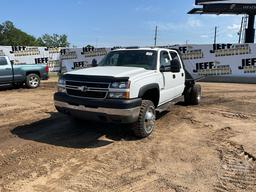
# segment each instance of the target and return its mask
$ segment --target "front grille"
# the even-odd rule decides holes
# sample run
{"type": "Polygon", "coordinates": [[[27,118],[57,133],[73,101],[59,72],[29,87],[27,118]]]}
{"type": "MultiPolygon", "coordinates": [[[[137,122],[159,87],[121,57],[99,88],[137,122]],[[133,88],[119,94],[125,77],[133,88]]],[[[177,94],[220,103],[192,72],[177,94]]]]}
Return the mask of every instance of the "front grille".
{"type": "Polygon", "coordinates": [[[71,86],[85,86],[93,88],[107,88],[109,87],[109,83],[98,83],[94,82],[96,83],[91,82],[87,82],[71,81],[66,81],[66,85],[71,86]]]}
{"type": "Polygon", "coordinates": [[[77,90],[75,90],[67,89],[67,94],[73,96],[79,97],[92,98],[98,98],[96,99],[105,98],[106,96],[106,92],[100,92],[90,91],[84,92],[77,90]]]}
{"type": "Polygon", "coordinates": [[[66,81],[66,86],[67,94],[71,96],[79,97],[84,98],[88,98],[103,99],[107,97],[108,91],[108,90],[110,83],[92,82],[71,81],[66,81]]]}

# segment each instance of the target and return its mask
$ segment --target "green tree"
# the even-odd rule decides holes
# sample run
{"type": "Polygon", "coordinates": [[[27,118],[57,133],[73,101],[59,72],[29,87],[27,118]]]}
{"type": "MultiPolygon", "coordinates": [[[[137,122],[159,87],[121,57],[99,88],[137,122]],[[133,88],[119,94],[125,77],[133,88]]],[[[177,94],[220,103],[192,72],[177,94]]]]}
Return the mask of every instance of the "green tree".
{"type": "Polygon", "coordinates": [[[0,24],[0,45],[9,46],[37,46],[58,47],[69,47],[69,43],[67,39],[67,35],[62,35],[54,34],[52,35],[46,34],[41,37],[37,39],[33,36],[28,34],[17,28],[14,25],[11,21],[5,21],[4,23],[0,24]]]}
{"type": "Polygon", "coordinates": [[[7,21],[1,24],[0,25],[0,45],[11,46],[25,45],[28,46],[38,46],[38,43],[36,38],[30,35],[15,27],[13,23],[11,21],[7,21]]]}
{"type": "Polygon", "coordinates": [[[54,35],[44,34],[43,36],[37,39],[38,44],[42,45],[40,46],[53,47],[69,47],[70,44],[69,44],[68,40],[67,35],[63,34],[64,35],[52,34],[54,35]]]}

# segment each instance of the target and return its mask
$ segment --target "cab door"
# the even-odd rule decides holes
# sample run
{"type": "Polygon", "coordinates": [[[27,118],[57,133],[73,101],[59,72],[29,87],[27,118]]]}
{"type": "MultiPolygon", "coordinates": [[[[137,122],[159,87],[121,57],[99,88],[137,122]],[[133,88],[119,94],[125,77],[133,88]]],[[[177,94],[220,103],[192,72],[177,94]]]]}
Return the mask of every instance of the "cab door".
{"type": "Polygon", "coordinates": [[[182,95],[184,91],[185,87],[185,71],[183,66],[182,63],[180,56],[176,51],[172,50],[173,51],[169,51],[170,55],[172,60],[176,60],[179,65],[180,71],[178,72],[173,73],[173,76],[174,82],[173,82],[175,97],[178,97],[182,95]]]}
{"type": "Polygon", "coordinates": [[[0,85],[3,84],[8,84],[12,82],[13,78],[12,68],[10,62],[9,64],[6,58],[7,57],[0,57],[0,85]]]}
{"type": "Polygon", "coordinates": [[[164,50],[160,52],[160,72],[162,76],[162,84],[160,98],[160,105],[170,101],[174,99],[176,96],[177,95],[176,91],[177,87],[176,89],[177,84],[175,76],[176,76],[175,74],[171,72],[171,59],[168,51],[164,51],[164,50]]]}

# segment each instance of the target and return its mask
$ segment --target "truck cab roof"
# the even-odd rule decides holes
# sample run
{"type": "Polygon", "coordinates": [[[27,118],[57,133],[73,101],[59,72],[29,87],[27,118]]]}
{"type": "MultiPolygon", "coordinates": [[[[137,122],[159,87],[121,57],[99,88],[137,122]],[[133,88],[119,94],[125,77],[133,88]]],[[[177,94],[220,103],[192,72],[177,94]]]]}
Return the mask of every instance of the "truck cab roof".
{"type": "Polygon", "coordinates": [[[118,51],[131,50],[144,50],[155,51],[159,51],[163,50],[168,51],[172,50],[174,51],[178,51],[178,50],[171,48],[167,48],[153,47],[128,47],[124,48],[120,48],[112,50],[114,51],[118,51]]]}

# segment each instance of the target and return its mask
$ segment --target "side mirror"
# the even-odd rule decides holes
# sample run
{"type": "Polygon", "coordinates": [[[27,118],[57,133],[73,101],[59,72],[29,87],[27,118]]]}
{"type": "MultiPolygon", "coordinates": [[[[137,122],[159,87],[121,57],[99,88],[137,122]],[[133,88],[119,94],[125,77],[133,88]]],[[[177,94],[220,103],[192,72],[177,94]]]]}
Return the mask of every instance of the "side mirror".
{"type": "Polygon", "coordinates": [[[98,65],[98,63],[96,59],[93,59],[92,62],[92,67],[97,67],[98,65]]]}
{"type": "Polygon", "coordinates": [[[171,61],[171,72],[175,73],[179,73],[181,68],[180,62],[176,59],[175,59],[171,61]]]}

